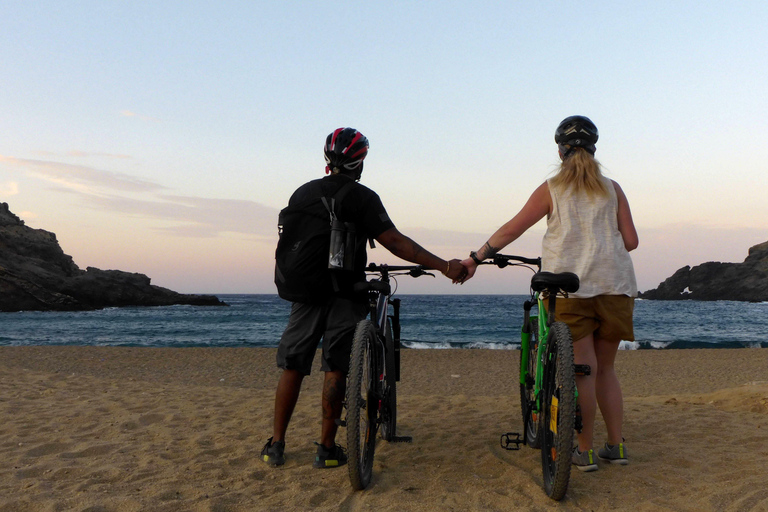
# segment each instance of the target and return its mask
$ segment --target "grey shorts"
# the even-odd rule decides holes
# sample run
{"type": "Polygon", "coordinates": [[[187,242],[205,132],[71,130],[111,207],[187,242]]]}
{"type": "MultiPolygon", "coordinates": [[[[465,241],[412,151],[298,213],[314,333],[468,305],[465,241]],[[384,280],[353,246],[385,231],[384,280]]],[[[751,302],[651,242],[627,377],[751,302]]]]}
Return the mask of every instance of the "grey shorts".
{"type": "Polygon", "coordinates": [[[368,308],[365,304],[341,298],[332,298],[325,304],[293,303],[288,323],[279,343],[277,355],[277,367],[299,371],[304,375],[309,375],[318,345],[322,338],[322,371],[340,371],[346,374],[348,370],[352,341],[357,323],[367,316],[368,308]]]}

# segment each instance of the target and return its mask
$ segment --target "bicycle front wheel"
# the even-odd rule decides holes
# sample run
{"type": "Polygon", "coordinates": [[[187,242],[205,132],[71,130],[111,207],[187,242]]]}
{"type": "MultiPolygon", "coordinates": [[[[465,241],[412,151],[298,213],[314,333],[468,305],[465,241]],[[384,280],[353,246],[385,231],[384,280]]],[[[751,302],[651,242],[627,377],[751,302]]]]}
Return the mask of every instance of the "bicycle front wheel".
{"type": "Polygon", "coordinates": [[[346,393],[348,466],[350,480],[353,488],[357,490],[365,489],[371,481],[378,422],[379,398],[377,391],[378,374],[376,362],[377,358],[375,350],[376,333],[371,320],[365,319],[358,323],[354,335],[346,393]]]}
{"type": "Polygon", "coordinates": [[[561,500],[566,493],[570,476],[576,402],[572,338],[568,326],[562,322],[555,322],[550,329],[543,375],[542,392],[542,422],[541,426],[542,446],[541,451],[544,486],[546,494],[554,500],[561,500]]]}
{"type": "MultiPolygon", "coordinates": [[[[532,448],[539,449],[541,444],[541,439],[539,435],[540,421],[539,423],[540,414],[536,406],[536,399],[534,386],[537,364],[537,356],[539,337],[538,326],[538,322],[532,319],[530,321],[530,337],[528,347],[527,368],[520,367],[521,376],[525,370],[524,381],[520,383],[520,395],[522,414],[524,425],[524,434],[526,444],[532,448]]],[[[522,350],[521,353],[520,364],[522,365],[524,360],[522,350]]]]}
{"type": "Polygon", "coordinates": [[[386,342],[385,361],[385,390],[384,395],[385,399],[381,429],[382,438],[387,441],[391,441],[396,435],[397,413],[397,402],[396,383],[397,373],[392,332],[391,322],[388,318],[385,329],[386,342]]]}

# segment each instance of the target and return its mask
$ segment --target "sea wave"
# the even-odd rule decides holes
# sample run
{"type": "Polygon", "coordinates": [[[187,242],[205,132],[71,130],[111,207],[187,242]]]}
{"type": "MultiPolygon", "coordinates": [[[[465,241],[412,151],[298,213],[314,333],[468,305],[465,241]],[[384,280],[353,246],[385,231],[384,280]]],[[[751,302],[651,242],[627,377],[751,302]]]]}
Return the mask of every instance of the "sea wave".
{"type": "Polygon", "coordinates": [[[474,342],[428,342],[413,340],[401,340],[401,347],[411,349],[479,349],[502,350],[519,350],[520,345],[514,343],[474,342]]]}
{"type": "MultiPolygon", "coordinates": [[[[32,312],[0,313],[0,345],[64,345],[174,347],[216,346],[221,347],[277,347],[288,320],[292,306],[275,295],[222,295],[221,299],[231,305],[228,309],[184,305],[146,308],[118,308],[81,312],[32,312]]],[[[519,350],[523,305],[528,296],[494,296],[402,295],[401,335],[405,349],[470,349],[519,350]]],[[[760,303],[643,300],[636,303],[634,314],[634,342],[622,341],[620,350],[702,349],[707,348],[768,348],[768,332],[765,313],[768,302],[760,303]]]]}

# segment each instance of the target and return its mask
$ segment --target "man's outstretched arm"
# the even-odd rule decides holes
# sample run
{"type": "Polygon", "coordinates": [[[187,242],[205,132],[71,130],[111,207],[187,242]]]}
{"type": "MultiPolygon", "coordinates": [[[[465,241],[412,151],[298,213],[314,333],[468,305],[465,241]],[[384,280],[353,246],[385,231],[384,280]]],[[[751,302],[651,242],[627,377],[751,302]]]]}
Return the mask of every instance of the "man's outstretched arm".
{"type": "Polygon", "coordinates": [[[393,254],[398,257],[407,261],[440,271],[454,282],[462,278],[466,275],[466,271],[458,259],[447,261],[426,250],[413,240],[399,232],[400,231],[393,227],[385,231],[375,239],[393,254]]]}

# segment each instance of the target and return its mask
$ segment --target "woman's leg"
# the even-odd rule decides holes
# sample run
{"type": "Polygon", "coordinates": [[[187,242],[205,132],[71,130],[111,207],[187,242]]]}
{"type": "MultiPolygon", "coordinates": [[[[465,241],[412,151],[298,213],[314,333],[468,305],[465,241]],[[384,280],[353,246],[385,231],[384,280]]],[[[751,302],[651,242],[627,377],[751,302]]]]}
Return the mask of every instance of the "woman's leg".
{"type": "Polygon", "coordinates": [[[620,341],[609,341],[601,339],[595,339],[593,344],[597,362],[596,375],[596,399],[605,422],[608,436],[608,444],[615,445],[622,442],[623,406],[623,397],[619,381],[615,371],[614,364],[620,341]]]}
{"type": "Polygon", "coordinates": [[[596,372],[599,364],[596,356],[595,341],[591,334],[574,342],[574,363],[578,365],[589,365],[591,369],[590,375],[576,376],[576,384],[578,392],[578,403],[581,412],[583,427],[582,432],[578,434],[579,451],[582,452],[593,448],[593,440],[594,424],[596,413],[596,372]]]}

